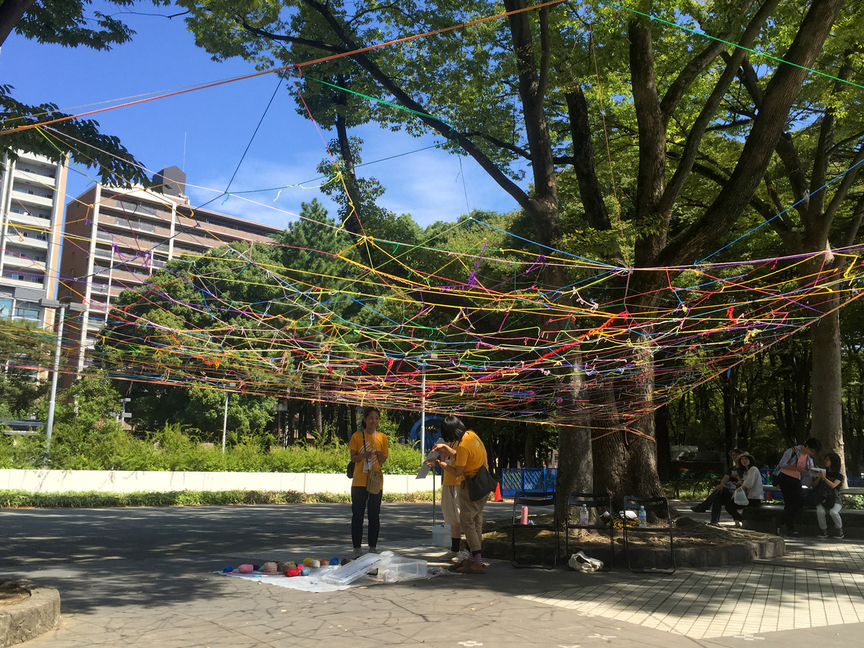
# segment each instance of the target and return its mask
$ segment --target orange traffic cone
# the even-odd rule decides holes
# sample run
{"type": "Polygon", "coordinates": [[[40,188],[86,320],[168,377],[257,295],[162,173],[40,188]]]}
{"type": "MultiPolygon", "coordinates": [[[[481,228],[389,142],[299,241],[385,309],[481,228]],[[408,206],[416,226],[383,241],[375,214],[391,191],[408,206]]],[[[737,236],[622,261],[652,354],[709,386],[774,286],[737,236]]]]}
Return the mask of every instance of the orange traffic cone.
{"type": "Polygon", "coordinates": [[[500,483],[499,481],[496,485],[494,500],[496,502],[500,502],[504,501],[501,492],[500,483]]]}

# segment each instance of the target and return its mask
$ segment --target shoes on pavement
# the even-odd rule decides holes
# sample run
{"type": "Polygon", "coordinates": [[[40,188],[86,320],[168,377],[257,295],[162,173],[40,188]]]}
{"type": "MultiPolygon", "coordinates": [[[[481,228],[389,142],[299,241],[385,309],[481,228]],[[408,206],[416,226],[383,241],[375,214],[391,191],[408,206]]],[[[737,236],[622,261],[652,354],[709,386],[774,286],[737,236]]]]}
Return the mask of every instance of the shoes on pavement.
{"type": "Polygon", "coordinates": [[[819,534],[817,534],[817,538],[819,538],[824,539],[829,537],[827,530],[826,528],[825,530],[821,530],[819,534]]]}
{"type": "Polygon", "coordinates": [[[719,522],[720,521],[712,521],[708,523],[708,525],[716,527],[720,527],[721,526],[719,522]]]}
{"type": "Polygon", "coordinates": [[[691,507],[691,511],[699,513],[702,513],[707,512],[708,509],[704,507],[700,504],[701,505],[695,505],[691,507]]]}
{"type": "Polygon", "coordinates": [[[840,540],[844,539],[844,535],[841,531],[840,533],[834,536],[834,539],[840,540]]]}
{"type": "Polygon", "coordinates": [[[486,568],[484,564],[475,562],[471,560],[467,560],[465,565],[459,567],[455,570],[459,573],[468,574],[481,574],[485,573],[486,568]]]}
{"type": "Polygon", "coordinates": [[[470,557],[470,551],[466,550],[462,550],[452,555],[450,560],[454,563],[462,564],[461,563],[470,557]]]}
{"type": "Polygon", "coordinates": [[[357,559],[361,557],[362,555],[362,549],[358,547],[353,549],[353,559],[357,559]]]}
{"type": "Polygon", "coordinates": [[[740,520],[736,520],[735,519],[734,524],[736,528],[743,528],[743,522],[740,520]]]}
{"type": "Polygon", "coordinates": [[[375,554],[379,554],[380,552],[377,548],[376,546],[370,546],[369,549],[369,553],[375,554]]]}
{"type": "Polygon", "coordinates": [[[470,558],[466,558],[459,563],[454,564],[449,567],[449,571],[456,572],[460,569],[465,566],[470,562],[471,562],[470,558]]]}
{"type": "Polygon", "coordinates": [[[444,561],[448,562],[455,558],[459,553],[449,550],[438,558],[439,561],[444,561]]]}

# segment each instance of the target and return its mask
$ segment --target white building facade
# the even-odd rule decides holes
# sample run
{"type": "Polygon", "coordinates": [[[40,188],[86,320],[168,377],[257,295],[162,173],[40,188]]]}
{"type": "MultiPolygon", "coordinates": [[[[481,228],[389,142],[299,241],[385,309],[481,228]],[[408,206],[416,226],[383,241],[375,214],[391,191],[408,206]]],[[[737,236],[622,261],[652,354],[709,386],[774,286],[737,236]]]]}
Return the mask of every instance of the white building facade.
{"type": "Polygon", "coordinates": [[[58,273],[62,243],[63,210],[68,168],[68,161],[57,163],[40,155],[19,151],[17,161],[7,156],[3,161],[4,168],[0,177],[0,317],[32,320],[46,327],[53,324],[54,310],[41,307],[40,299],[54,300],[58,285],[58,273]]]}

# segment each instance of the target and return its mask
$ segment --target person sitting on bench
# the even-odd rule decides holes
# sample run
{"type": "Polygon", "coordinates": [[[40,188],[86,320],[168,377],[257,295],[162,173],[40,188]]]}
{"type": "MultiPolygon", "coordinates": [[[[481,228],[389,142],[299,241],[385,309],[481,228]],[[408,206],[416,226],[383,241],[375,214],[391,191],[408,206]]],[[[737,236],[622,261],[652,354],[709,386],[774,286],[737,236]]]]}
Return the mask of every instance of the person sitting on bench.
{"type": "Polygon", "coordinates": [[[718,498],[722,498],[721,505],[727,500],[731,500],[732,495],[737,487],[740,477],[738,471],[738,461],[740,457],[744,452],[739,448],[733,448],[730,453],[731,462],[724,475],[721,481],[704,501],[692,507],[691,510],[695,512],[707,512],[718,498]]]}

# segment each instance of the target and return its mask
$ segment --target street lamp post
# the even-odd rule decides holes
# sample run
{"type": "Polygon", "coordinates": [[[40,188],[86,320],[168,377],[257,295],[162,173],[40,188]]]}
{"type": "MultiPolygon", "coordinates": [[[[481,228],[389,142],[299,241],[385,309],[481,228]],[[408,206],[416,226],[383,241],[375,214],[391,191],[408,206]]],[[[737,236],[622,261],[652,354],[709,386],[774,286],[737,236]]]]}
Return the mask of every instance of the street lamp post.
{"type": "Polygon", "coordinates": [[[224,410],[223,421],[222,450],[223,456],[225,451],[226,446],[227,426],[228,410],[230,390],[237,386],[234,382],[222,385],[226,387],[225,391],[224,410]]]}
{"type": "Polygon", "coordinates": [[[44,308],[59,309],[59,321],[57,324],[57,336],[55,348],[49,404],[46,425],[46,447],[45,454],[46,460],[49,458],[53,427],[56,402],[56,398],[63,333],[66,310],[68,308],[73,311],[82,311],[82,305],[43,298],[37,303],[44,308]]]}
{"type": "Polygon", "coordinates": [[[230,392],[226,390],[225,392],[224,409],[223,425],[222,446],[222,452],[224,456],[226,446],[227,424],[229,397],[230,392]]]}
{"type": "Polygon", "coordinates": [[[57,326],[57,338],[55,348],[51,387],[46,426],[46,448],[45,453],[47,458],[49,458],[55,410],[57,388],[64,322],[65,320],[66,304],[59,304],[59,322],[57,326]]]}

